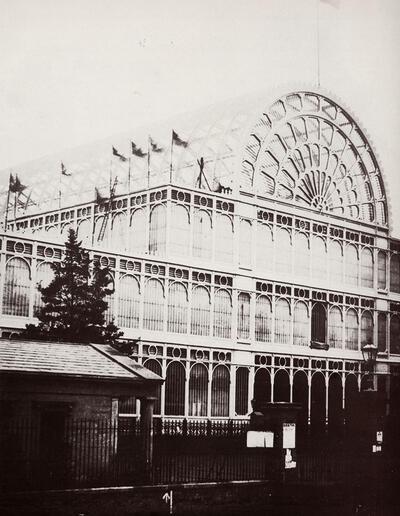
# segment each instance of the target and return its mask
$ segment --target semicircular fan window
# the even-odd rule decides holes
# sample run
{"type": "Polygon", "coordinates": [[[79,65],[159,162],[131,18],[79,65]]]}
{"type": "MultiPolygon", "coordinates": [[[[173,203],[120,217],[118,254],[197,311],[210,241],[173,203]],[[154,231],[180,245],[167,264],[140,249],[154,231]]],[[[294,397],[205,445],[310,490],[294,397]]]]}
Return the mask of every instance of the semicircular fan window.
{"type": "Polygon", "coordinates": [[[250,169],[252,173],[252,187],[257,193],[308,207],[319,212],[326,212],[383,226],[387,226],[387,206],[383,183],[377,162],[365,137],[354,121],[342,108],[326,97],[306,92],[296,92],[281,98],[262,114],[262,119],[269,122],[262,124],[258,121],[249,135],[249,142],[244,151],[242,173],[248,185],[250,169]]]}

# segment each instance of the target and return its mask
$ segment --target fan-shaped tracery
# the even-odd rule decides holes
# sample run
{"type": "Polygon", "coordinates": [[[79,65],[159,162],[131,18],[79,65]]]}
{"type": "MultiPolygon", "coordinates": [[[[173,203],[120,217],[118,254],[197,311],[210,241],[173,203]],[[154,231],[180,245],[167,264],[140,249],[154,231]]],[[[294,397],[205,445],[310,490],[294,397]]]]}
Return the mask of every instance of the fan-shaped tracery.
{"type": "Polygon", "coordinates": [[[276,102],[263,114],[254,127],[245,150],[242,171],[242,178],[260,193],[315,209],[321,212],[325,211],[342,216],[383,225],[387,224],[386,201],[379,168],[372,152],[363,134],[354,121],[338,106],[330,100],[320,95],[304,92],[300,92],[285,96],[276,102]]]}

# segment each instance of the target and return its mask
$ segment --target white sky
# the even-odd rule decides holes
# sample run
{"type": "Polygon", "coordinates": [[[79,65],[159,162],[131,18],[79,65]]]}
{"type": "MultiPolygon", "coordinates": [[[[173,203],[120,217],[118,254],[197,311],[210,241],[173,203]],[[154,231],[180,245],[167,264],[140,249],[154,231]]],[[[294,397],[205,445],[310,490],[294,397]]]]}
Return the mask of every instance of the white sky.
{"type": "MultiPolygon", "coordinates": [[[[316,0],[13,0],[0,0],[0,170],[27,161],[138,126],[250,92],[265,90],[266,94],[275,86],[311,88],[316,85],[316,0]]],[[[400,0],[342,0],[339,10],[320,2],[320,40],[321,86],[353,114],[369,137],[383,170],[392,207],[393,235],[400,237],[400,179],[397,169],[400,158],[400,0]]]]}

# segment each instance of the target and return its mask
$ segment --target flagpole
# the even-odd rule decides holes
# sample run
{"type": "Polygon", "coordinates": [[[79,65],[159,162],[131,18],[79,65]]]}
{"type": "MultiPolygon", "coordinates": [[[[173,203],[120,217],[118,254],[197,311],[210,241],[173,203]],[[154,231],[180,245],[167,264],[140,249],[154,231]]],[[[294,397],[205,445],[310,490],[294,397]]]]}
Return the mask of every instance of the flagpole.
{"type": "Polygon", "coordinates": [[[128,168],[128,194],[130,193],[131,187],[131,157],[129,157],[128,168]]]}
{"type": "Polygon", "coordinates": [[[15,192],[14,197],[14,225],[16,221],[16,213],[17,197],[17,192],[15,192]]]}
{"type": "Polygon", "coordinates": [[[173,158],[173,148],[174,138],[173,136],[174,134],[172,130],[171,137],[171,144],[170,161],[170,176],[169,180],[170,184],[172,184],[173,170],[173,166],[172,162],[173,158]]]}
{"type": "Polygon", "coordinates": [[[320,10],[319,3],[320,5],[320,0],[316,0],[316,34],[317,56],[317,86],[319,89],[320,85],[320,14],[320,10]]]}
{"type": "Polygon", "coordinates": [[[147,180],[147,187],[150,188],[150,146],[150,136],[148,136],[148,151],[147,158],[148,156],[147,162],[148,160],[147,180]]]}
{"type": "Polygon", "coordinates": [[[5,213],[5,224],[4,231],[7,232],[8,218],[9,203],[10,197],[10,186],[11,178],[11,174],[10,172],[9,184],[7,196],[7,201],[5,213]]]}
{"type": "Polygon", "coordinates": [[[61,200],[62,192],[61,194],[62,182],[62,170],[61,170],[59,182],[59,210],[61,210],[61,200]]]}
{"type": "Polygon", "coordinates": [[[112,182],[112,157],[110,160],[110,164],[109,181],[109,186],[110,194],[111,196],[112,182]]]}

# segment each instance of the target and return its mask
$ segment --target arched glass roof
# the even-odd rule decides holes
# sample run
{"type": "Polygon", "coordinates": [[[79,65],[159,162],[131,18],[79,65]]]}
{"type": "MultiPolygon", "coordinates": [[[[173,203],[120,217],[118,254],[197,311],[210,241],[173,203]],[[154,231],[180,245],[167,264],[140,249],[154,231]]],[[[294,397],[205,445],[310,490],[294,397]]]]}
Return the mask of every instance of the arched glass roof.
{"type": "MultiPolygon", "coordinates": [[[[99,142],[25,164],[10,172],[17,173],[26,186],[33,204],[19,206],[19,216],[25,210],[29,213],[48,210],[94,200],[94,187],[107,196],[110,181],[118,177],[117,194],[167,183],[172,176],[172,183],[195,188],[199,174],[199,158],[204,157],[204,173],[211,188],[230,186],[236,192],[240,189],[321,212],[328,212],[350,219],[387,227],[387,203],[380,169],[368,142],[353,118],[336,103],[324,95],[307,91],[296,91],[269,102],[265,95],[231,101],[179,117],[156,127],[140,129],[99,142]],[[143,156],[132,154],[131,140],[146,153],[150,150],[148,134],[162,151],[143,156]],[[172,145],[172,128],[187,145],[172,145]],[[63,162],[70,176],[61,176],[61,161],[63,162]],[[126,161],[112,154],[112,145],[116,148],[126,161]]],[[[7,194],[9,169],[0,173],[2,185],[1,200],[4,211],[7,194]]]]}

